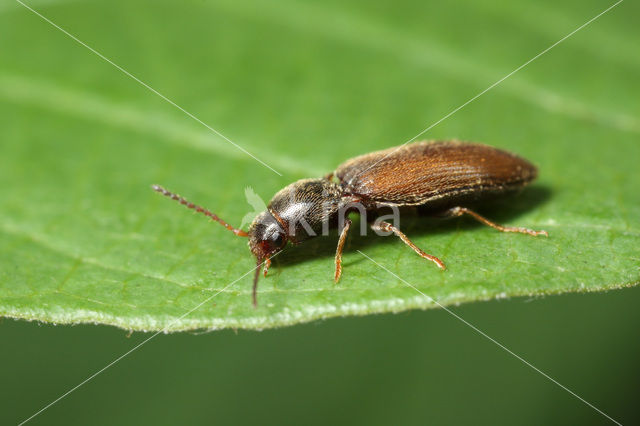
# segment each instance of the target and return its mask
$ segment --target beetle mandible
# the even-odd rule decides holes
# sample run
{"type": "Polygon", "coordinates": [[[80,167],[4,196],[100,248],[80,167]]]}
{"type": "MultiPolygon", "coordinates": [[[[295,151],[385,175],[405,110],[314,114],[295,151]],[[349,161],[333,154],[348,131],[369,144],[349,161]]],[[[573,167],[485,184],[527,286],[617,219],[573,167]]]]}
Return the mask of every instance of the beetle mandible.
{"type": "MultiPolygon", "coordinates": [[[[250,250],[256,258],[257,264],[253,282],[252,302],[257,307],[257,286],[261,265],[264,261],[264,276],[266,276],[273,256],[281,251],[288,242],[298,244],[317,235],[323,225],[337,226],[339,212],[349,205],[360,204],[367,211],[377,211],[382,207],[424,206],[448,216],[469,215],[478,221],[499,231],[548,236],[547,232],[496,224],[468,208],[472,203],[516,191],[536,179],[537,169],[532,163],[511,153],[482,144],[456,141],[423,141],[362,155],[346,161],[324,178],[299,180],[287,186],[274,195],[264,212],[255,217],[247,232],[233,227],[213,213],[157,185],[153,185],[153,189],[218,222],[238,236],[248,237],[250,250]]],[[[421,250],[403,233],[391,223],[381,221],[370,225],[373,229],[395,234],[420,256],[431,261],[444,270],[446,266],[440,259],[421,250]]],[[[336,249],[334,281],[339,281],[342,271],[342,252],[352,221],[345,217],[336,249]]]]}

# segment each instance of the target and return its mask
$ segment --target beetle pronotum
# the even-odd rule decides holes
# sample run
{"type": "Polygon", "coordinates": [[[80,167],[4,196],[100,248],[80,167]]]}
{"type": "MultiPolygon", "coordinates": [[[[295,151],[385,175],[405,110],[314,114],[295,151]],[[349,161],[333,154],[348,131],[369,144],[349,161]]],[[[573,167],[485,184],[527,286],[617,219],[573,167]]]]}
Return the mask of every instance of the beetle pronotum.
{"type": "MultiPolygon", "coordinates": [[[[257,306],[257,285],[259,277],[259,267],[264,261],[264,275],[266,276],[273,256],[282,250],[288,242],[297,244],[317,235],[323,225],[337,226],[337,215],[351,204],[360,204],[368,211],[376,211],[382,207],[425,206],[450,216],[468,215],[482,223],[503,232],[516,232],[535,236],[548,235],[546,231],[535,231],[527,228],[502,226],[487,219],[468,208],[472,203],[520,189],[536,178],[538,170],[531,163],[513,154],[482,144],[453,141],[418,142],[371,153],[348,160],[324,178],[299,180],[280,190],[271,200],[266,209],[255,218],[247,232],[233,227],[214,214],[157,185],[153,189],[213,219],[238,236],[248,237],[250,249],[257,261],[253,284],[252,301],[257,306]]],[[[445,269],[445,265],[440,259],[421,250],[399,229],[390,223],[382,221],[370,225],[378,230],[393,233],[422,257],[445,269]]],[[[349,219],[345,218],[336,249],[334,280],[339,281],[342,271],[342,252],[351,224],[349,219]]]]}

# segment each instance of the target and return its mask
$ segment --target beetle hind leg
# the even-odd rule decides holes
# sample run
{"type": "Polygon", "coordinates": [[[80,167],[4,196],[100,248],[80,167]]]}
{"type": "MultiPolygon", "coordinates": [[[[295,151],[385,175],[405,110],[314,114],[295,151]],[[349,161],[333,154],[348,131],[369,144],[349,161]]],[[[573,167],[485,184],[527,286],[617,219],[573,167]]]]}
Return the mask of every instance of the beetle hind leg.
{"type": "Polygon", "coordinates": [[[370,227],[374,230],[386,232],[391,232],[398,236],[402,241],[416,252],[420,256],[435,263],[437,266],[443,270],[446,269],[444,262],[438,258],[425,252],[418,247],[402,232],[398,228],[387,222],[383,221],[379,222],[375,222],[370,227]]]}
{"type": "Polygon", "coordinates": [[[491,221],[475,212],[463,207],[457,207],[447,210],[446,215],[453,217],[458,217],[466,214],[472,217],[478,222],[502,232],[508,232],[521,233],[539,237],[540,235],[548,237],[548,232],[543,230],[537,231],[522,227],[514,227],[504,226],[491,221]]]}

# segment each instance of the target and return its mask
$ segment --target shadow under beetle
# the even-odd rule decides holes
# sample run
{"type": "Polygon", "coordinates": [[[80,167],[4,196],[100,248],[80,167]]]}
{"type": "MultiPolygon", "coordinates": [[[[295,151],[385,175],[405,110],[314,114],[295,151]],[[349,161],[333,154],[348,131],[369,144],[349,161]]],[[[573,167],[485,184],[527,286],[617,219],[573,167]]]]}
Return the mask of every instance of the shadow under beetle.
{"type": "MultiPolygon", "coordinates": [[[[153,189],[218,222],[238,236],[249,238],[249,247],[257,261],[253,284],[252,302],[257,307],[257,286],[261,265],[264,261],[264,273],[266,277],[273,256],[282,250],[288,242],[296,244],[318,235],[324,226],[337,227],[339,213],[346,214],[352,205],[362,205],[365,210],[374,212],[385,207],[424,206],[448,216],[469,215],[478,221],[499,231],[548,236],[547,232],[518,227],[509,227],[496,224],[466,207],[473,203],[519,190],[537,177],[537,169],[531,163],[513,154],[482,144],[453,141],[425,141],[400,146],[359,156],[343,163],[332,173],[320,179],[303,179],[289,185],[276,193],[265,210],[255,218],[247,232],[233,227],[208,210],[196,205],[155,184],[153,189]]],[[[373,229],[395,234],[420,256],[431,261],[444,270],[446,266],[440,259],[421,250],[401,230],[387,222],[381,221],[370,224],[373,229]]],[[[352,222],[345,216],[335,255],[335,281],[339,281],[342,271],[342,251],[352,222]]]]}

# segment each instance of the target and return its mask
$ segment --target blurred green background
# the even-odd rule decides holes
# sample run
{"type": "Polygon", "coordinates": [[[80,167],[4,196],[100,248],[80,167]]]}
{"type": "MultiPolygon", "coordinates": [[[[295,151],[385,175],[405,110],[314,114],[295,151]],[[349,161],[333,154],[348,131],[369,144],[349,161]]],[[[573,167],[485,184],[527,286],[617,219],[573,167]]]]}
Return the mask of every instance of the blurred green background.
{"type": "MultiPolygon", "coordinates": [[[[0,96],[3,148],[20,158],[38,158],[23,173],[34,183],[50,184],[53,178],[40,170],[56,170],[75,194],[91,194],[96,188],[91,176],[108,175],[101,190],[120,193],[135,210],[141,190],[131,184],[132,164],[151,175],[189,184],[193,194],[215,194],[218,207],[240,218],[245,210],[241,191],[248,183],[264,194],[299,177],[324,173],[349,156],[403,142],[612,4],[600,1],[532,2],[305,1],[219,1],[153,2],[40,0],[27,3],[285,173],[281,178],[245,158],[237,151],[12,0],[0,2],[0,96]],[[104,159],[103,168],[82,169],[81,157],[104,159]],[[148,163],[150,144],[158,150],[148,163]],[[339,148],[322,150],[322,141],[339,148]],[[201,167],[184,170],[185,161],[201,167]],[[244,179],[225,179],[229,172],[244,179]],[[41,156],[42,148],[57,155],[41,156]],[[185,145],[203,150],[186,152],[185,145]]],[[[442,310],[333,320],[261,332],[160,335],[33,420],[33,424],[427,424],[607,424],[607,419],[442,310]]],[[[598,180],[598,167],[615,169],[616,147],[638,143],[638,6],[629,0],[424,136],[428,137],[477,139],[552,156],[580,149],[580,138],[598,138],[613,147],[609,156],[593,159],[585,181],[598,180]]],[[[454,308],[455,312],[623,424],[640,421],[636,401],[640,385],[638,328],[640,288],[602,293],[480,303],[454,308]]],[[[149,336],[101,326],[55,326],[5,320],[0,323],[0,424],[13,424],[23,420],[149,336]]],[[[16,184],[0,172],[10,216],[43,215],[43,232],[69,231],[75,222],[94,225],[97,234],[111,226],[110,247],[128,250],[115,232],[138,226],[136,211],[116,222],[78,197],[69,210],[88,213],[84,218],[47,210],[47,203],[22,209],[32,196],[56,206],[57,194],[44,194],[34,185],[25,194],[10,191],[16,184]]],[[[625,213],[602,210],[601,219],[625,213]]],[[[556,168],[553,182],[562,182],[562,170],[556,168]]],[[[629,183],[638,177],[622,175],[619,181],[629,183]]],[[[183,229],[199,222],[184,220],[183,229]]]]}
{"type": "MultiPolygon", "coordinates": [[[[261,332],[225,331],[199,335],[184,334],[160,335],[33,420],[33,424],[98,425],[129,424],[315,424],[484,424],[488,425],[613,424],[604,417],[442,310],[353,318],[344,318],[261,332]]],[[[638,338],[640,289],[636,288],[600,294],[558,296],[535,300],[520,299],[460,306],[455,312],[623,424],[637,424],[640,419],[637,398],[640,387],[640,342],[638,338]]],[[[2,425],[19,422],[147,337],[139,332],[127,339],[125,331],[95,326],[53,326],[4,320],[0,328],[2,375],[0,418],[2,425]]]]}

